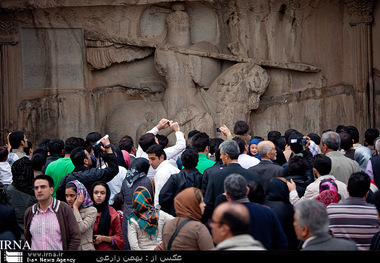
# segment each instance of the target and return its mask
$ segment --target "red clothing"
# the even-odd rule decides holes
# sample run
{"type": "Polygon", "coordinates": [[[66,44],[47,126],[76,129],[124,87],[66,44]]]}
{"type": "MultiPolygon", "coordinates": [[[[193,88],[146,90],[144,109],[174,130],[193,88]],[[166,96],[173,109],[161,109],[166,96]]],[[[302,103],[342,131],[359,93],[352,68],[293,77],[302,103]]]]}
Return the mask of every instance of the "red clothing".
{"type": "MultiPolygon", "coordinates": [[[[118,214],[114,208],[110,206],[108,206],[111,218],[111,222],[109,236],[111,236],[114,242],[114,244],[102,242],[102,243],[96,246],[95,245],[96,250],[123,250],[125,245],[125,242],[122,233],[122,222],[119,217],[118,214]]],[[[98,213],[94,226],[94,235],[96,235],[101,215],[101,213],[98,213]]]]}

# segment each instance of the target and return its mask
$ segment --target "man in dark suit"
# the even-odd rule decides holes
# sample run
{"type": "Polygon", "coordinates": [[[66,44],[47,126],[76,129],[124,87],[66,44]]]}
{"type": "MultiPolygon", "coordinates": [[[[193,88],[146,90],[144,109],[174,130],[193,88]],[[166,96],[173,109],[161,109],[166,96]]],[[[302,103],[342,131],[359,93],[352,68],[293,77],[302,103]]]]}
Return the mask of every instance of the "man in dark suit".
{"type": "Polygon", "coordinates": [[[345,239],[331,238],[329,235],[329,221],[326,209],[322,203],[313,199],[306,199],[299,202],[295,205],[294,224],[294,228],[298,239],[304,242],[302,246],[301,250],[357,250],[355,242],[345,239]]]}
{"type": "Polygon", "coordinates": [[[242,175],[247,181],[251,180],[256,181],[260,181],[258,174],[252,171],[242,168],[238,162],[238,158],[240,151],[238,144],[232,140],[227,140],[220,144],[219,148],[222,161],[224,166],[223,169],[217,170],[209,174],[209,177],[205,194],[204,201],[206,205],[205,211],[203,217],[203,222],[206,222],[212,215],[213,211],[215,207],[215,203],[216,197],[224,192],[224,181],[227,176],[234,173],[242,175]]]}
{"type": "Polygon", "coordinates": [[[261,183],[265,192],[267,189],[272,178],[277,177],[285,177],[285,169],[281,166],[272,162],[276,160],[276,154],[277,154],[275,146],[272,141],[261,141],[258,145],[258,153],[261,158],[261,162],[257,165],[249,168],[248,170],[252,171],[258,174],[260,179],[260,183],[261,183]]]}

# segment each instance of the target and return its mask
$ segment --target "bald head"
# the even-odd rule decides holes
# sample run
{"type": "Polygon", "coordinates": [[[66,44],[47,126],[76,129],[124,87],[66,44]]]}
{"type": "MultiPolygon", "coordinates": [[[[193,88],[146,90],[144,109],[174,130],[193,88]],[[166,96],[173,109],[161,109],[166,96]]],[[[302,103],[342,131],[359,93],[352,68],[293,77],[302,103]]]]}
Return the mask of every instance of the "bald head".
{"type": "Polygon", "coordinates": [[[230,202],[224,202],[216,207],[213,214],[212,219],[213,223],[211,225],[213,238],[215,243],[220,243],[220,242],[233,236],[244,234],[248,234],[250,230],[250,215],[248,210],[243,204],[230,202]]]}
{"type": "Polygon", "coordinates": [[[262,159],[265,159],[273,161],[276,160],[276,152],[275,145],[270,141],[260,141],[257,147],[258,153],[262,159]]]}

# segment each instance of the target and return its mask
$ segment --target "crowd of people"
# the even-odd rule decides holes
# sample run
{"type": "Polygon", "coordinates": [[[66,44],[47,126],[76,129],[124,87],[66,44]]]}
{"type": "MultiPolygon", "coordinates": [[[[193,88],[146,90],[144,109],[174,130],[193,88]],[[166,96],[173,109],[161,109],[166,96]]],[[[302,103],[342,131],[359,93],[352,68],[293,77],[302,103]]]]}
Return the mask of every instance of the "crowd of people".
{"type": "Polygon", "coordinates": [[[34,148],[22,130],[9,133],[7,144],[0,149],[0,239],[14,242],[21,240],[31,250],[289,250],[380,250],[380,190],[380,140],[378,129],[371,128],[366,131],[361,145],[357,127],[340,125],[333,130],[326,130],[320,135],[313,133],[305,135],[294,129],[288,129],[283,135],[278,131],[269,131],[267,138],[249,135],[249,125],[243,121],[236,121],[232,131],[224,125],[218,129],[222,135],[213,139],[205,132],[194,130],[185,136],[178,123],[162,118],[157,125],[134,142],[130,135],[112,139],[97,132],[90,132],[86,138],[71,137],[64,140],[57,138],[43,140],[34,148]],[[172,129],[176,139],[170,145],[167,136],[159,134],[162,129],[172,129]]]}

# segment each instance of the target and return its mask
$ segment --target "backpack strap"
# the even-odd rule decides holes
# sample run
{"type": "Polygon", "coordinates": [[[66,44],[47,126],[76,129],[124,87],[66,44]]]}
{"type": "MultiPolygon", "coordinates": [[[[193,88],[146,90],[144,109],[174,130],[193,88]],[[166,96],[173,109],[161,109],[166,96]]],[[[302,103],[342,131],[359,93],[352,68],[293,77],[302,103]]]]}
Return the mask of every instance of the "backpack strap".
{"type": "Polygon", "coordinates": [[[190,218],[188,218],[179,225],[171,237],[168,243],[167,250],[170,250],[173,242],[178,233],[183,226],[187,223],[191,221],[195,221],[194,219],[190,218]]]}

